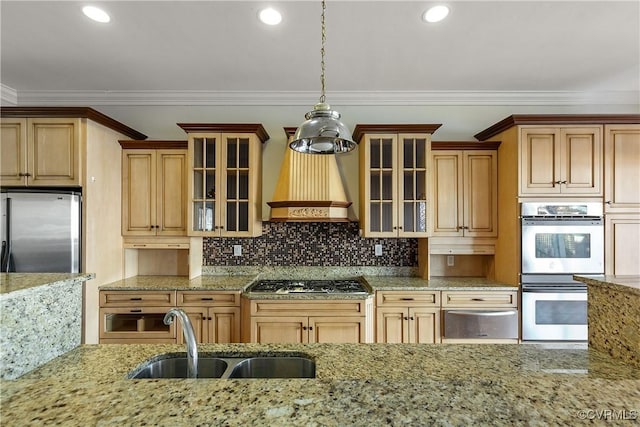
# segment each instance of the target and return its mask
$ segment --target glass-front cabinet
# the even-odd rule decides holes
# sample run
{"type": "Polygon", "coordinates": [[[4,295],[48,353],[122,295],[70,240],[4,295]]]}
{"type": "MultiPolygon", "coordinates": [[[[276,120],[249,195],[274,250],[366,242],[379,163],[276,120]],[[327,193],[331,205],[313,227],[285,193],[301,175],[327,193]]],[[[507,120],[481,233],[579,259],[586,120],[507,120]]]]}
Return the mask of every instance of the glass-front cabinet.
{"type": "Polygon", "coordinates": [[[354,138],[360,142],[360,229],[363,237],[427,237],[429,232],[427,215],[428,199],[431,133],[440,125],[357,125],[354,131],[354,138]]]}
{"type": "Polygon", "coordinates": [[[189,134],[188,145],[191,172],[188,182],[190,201],[188,208],[189,234],[199,236],[244,237],[261,235],[261,173],[262,143],[269,138],[262,125],[204,124],[178,124],[189,134]]]}

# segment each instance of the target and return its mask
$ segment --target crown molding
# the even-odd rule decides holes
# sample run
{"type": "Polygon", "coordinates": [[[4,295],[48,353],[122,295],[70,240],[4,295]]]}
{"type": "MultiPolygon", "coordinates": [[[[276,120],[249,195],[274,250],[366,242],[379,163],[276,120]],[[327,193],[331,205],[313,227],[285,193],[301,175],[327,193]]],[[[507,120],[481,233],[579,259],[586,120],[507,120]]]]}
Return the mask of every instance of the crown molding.
{"type": "MultiPolygon", "coordinates": [[[[18,91],[2,84],[2,105],[48,105],[63,106],[67,105],[118,106],[312,106],[318,96],[318,92],[302,91],[109,91],[44,91],[26,90],[18,91]]],[[[341,91],[327,93],[327,99],[333,104],[343,106],[520,106],[628,105],[639,106],[640,91],[601,91],[597,92],[577,91],[341,91]]]]}

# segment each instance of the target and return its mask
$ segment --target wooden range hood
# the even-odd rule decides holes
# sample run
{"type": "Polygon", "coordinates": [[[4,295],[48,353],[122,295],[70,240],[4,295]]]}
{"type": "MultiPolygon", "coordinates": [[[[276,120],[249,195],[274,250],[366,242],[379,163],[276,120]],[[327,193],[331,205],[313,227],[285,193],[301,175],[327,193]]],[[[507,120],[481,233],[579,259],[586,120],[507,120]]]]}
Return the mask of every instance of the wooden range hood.
{"type": "MultiPolygon", "coordinates": [[[[290,149],[287,146],[272,201],[267,203],[271,208],[271,221],[341,222],[348,222],[348,208],[353,203],[347,200],[335,155],[320,154],[316,155],[300,153],[290,149]]],[[[296,128],[285,127],[285,131],[289,139],[295,132],[296,128]]]]}

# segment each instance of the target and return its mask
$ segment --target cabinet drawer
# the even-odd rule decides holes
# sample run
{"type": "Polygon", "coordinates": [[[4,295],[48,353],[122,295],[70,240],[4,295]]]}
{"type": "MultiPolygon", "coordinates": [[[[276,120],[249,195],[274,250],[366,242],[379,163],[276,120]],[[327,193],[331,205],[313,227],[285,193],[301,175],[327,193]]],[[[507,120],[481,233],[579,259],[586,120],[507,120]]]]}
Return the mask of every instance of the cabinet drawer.
{"type": "Polygon", "coordinates": [[[156,306],[165,306],[169,307],[175,305],[175,291],[100,291],[100,307],[133,307],[156,306]]]}
{"type": "Polygon", "coordinates": [[[127,249],[190,249],[190,243],[124,243],[123,247],[127,249]]]}
{"type": "Polygon", "coordinates": [[[165,325],[163,320],[168,308],[162,307],[154,307],[136,308],[132,307],[124,308],[100,308],[100,339],[108,338],[113,339],[119,338],[158,339],[175,339],[176,335],[175,330],[175,321],[169,325],[165,325]]]}
{"type": "Polygon", "coordinates": [[[468,291],[452,292],[442,291],[442,307],[517,307],[517,292],[495,291],[468,291]]]}
{"type": "Polygon", "coordinates": [[[251,316],[312,316],[316,315],[349,316],[365,316],[365,302],[359,301],[346,301],[342,302],[328,301],[311,301],[302,303],[298,302],[284,301],[259,301],[251,301],[251,316]]]}
{"type": "Polygon", "coordinates": [[[436,307],[440,307],[440,292],[422,291],[411,292],[397,291],[379,291],[376,295],[376,300],[377,306],[391,306],[414,307],[412,306],[428,307],[432,306],[436,307]]]}
{"type": "Polygon", "coordinates": [[[240,306],[240,291],[228,292],[211,292],[189,291],[177,291],[177,306],[240,306]]]}

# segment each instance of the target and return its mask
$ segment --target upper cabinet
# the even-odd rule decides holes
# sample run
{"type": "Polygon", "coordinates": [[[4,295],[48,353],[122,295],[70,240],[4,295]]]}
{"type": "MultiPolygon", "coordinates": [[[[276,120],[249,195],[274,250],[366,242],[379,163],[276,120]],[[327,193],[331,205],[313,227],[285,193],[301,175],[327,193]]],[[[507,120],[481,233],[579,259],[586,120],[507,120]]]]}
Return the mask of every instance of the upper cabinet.
{"type": "Polygon", "coordinates": [[[245,237],[259,236],[262,232],[261,221],[262,190],[261,180],[262,145],[269,137],[261,124],[177,124],[188,133],[188,159],[189,163],[188,190],[189,199],[187,212],[188,234],[195,236],[245,237]]]}
{"type": "Polygon", "coordinates": [[[605,179],[604,191],[605,213],[633,213],[640,214],[640,124],[633,125],[605,125],[604,169],[605,179]]]}
{"type": "Polygon", "coordinates": [[[187,141],[120,141],[122,148],[122,199],[123,203],[122,234],[126,236],[186,236],[187,232],[186,212],[187,208],[187,141]]]}
{"type": "Polygon", "coordinates": [[[0,149],[1,169],[0,184],[18,186],[82,186],[80,167],[81,119],[77,118],[39,118],[3,118],[0,149]]]}
{"type": "Polygon", "coordinates": [[[361,233],[365,237],[428,237],[428,217],[430,160],[431,135],[440,125],[423,124],[425,125],[357,125],[354,131],[354,139],[359,142],[360,186],[360,209],[359,220],[361,233]]]}
{"type": "Polygon", "coordinates": [[[602,126],[583,126],[541,127],[535,126],[521,128],[520,147],[520,196],[529,196],[589,195],[594,196],[602,195],[602,152],[603,148],[602,133],[602,126]]]}
{"type": "Polygon", "coordinates": [[[461,143],[433,142],[432,147],[432,164],[433,224],[432,237],[497,237],[497,166],[498,162],[496,149],[498,144],[484,143],[461,143]]]}

